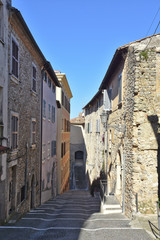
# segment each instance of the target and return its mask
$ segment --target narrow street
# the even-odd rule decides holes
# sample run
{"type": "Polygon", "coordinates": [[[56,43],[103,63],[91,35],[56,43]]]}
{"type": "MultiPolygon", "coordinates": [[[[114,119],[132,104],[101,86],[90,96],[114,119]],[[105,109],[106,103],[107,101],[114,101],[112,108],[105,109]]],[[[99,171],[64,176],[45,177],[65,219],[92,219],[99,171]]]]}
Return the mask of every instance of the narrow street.
{"type": "Polygon", "coordinates": [[[4,226],[0,226],[0,239],[5,240],[10,240],[14,239],[19,240],[49,240],[53,239],[66,240],[96,240],[100,239],[107,240],[133,240],[151,240],[150,236],[143,229],[139,228],[131,228],[130,222],[122,213],[118,213],[104,214],[100,213],[100,201],[99,196],[92,197],[88,191],[70,191],[59,196],[55,199],[49,201],[42,205],[38,208],[32,210],[21,218],[18,222],[14,223],[13,222],[4,226]]]}

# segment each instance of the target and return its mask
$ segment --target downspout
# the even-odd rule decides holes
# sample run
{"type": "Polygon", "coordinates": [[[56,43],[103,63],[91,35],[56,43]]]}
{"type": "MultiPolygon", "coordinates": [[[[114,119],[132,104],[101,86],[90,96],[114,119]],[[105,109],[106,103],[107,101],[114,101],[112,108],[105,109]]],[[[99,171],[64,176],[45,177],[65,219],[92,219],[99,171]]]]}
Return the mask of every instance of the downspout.
{"type": "Polygon", "coordinates": [[[126,158],[125,153],[125,146],[126,148],[125,140],[126,126],[124,126],[124,144],[123,159],[123,197],[122,208],[122,212],[125,213],[125,156],[126,158]]]}
{"type": "Polygon", "coordinates": [[[28,164],[28,143],[26,143],[26,150],[25,163],[25,201],[27,198],[27,178],[28,164]]]}

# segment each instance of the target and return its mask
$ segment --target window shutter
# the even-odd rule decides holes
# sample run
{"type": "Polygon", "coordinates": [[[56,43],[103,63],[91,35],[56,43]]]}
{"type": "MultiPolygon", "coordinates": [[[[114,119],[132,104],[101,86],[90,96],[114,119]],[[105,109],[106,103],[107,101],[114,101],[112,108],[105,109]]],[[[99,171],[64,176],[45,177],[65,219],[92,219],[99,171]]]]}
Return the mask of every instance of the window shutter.
{"type": "Polygon", "coordinates": [[[119,103],[121,103],[122,99],[122,74],[119,75],[118,83],[118,87],[119,99],[119,103]]]}
{"type": "Polygon", "coordinates": [[[106,111],[110,111],[110,103],[109,92],[105,89],[104,88],[103,95],[103,100],[104,110],[106,111]]]}

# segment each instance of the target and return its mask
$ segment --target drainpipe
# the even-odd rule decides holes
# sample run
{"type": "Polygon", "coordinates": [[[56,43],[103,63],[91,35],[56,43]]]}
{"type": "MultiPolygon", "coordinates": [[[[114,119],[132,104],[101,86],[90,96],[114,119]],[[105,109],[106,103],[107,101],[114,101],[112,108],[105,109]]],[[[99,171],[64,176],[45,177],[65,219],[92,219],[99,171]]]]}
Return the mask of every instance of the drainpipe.
{"type": "Polygon", "coordinates": [[[122,208],[122,212],[125,213],[125,154],[123,151],[123,199],[122,208]]]}
{"type": "Polygon", "coordinates": [[[124,126],[124,144],[123,159],[123,199],[122,208],[122,212],[125,213],[125,156],[126,158],[125,153],[125,146],[126,148],[125,140],[126,126],[124,126]]]}
{"type": "Polygon", "coordinates": [[[26,143],[26,154],[25,167],[25,201],[27,197],[27,177],[28,163],[28,143],[26,143]]]}

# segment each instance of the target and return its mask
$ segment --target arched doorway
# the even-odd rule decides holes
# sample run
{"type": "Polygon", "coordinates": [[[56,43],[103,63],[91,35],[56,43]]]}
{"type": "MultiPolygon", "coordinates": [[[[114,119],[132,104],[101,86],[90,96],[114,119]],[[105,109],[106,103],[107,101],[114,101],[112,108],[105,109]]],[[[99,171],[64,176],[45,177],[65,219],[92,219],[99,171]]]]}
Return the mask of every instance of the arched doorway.
{"type": "Polygon", "coordinates": [[[31,209],[34,208],[34,197],[35,199],[34,188],[35,182],[34,175],[32,176],[31,185],[31,191],[30,198],[31,196],[30,201],[30,207],[31,209]]]}
{"type": "Polygon", "coordinates": [[[83,151],[76,151],[75,154],[75,165],[78,166],[82,166],[83,164],[83,153],[84,155],[83,151]]]}

